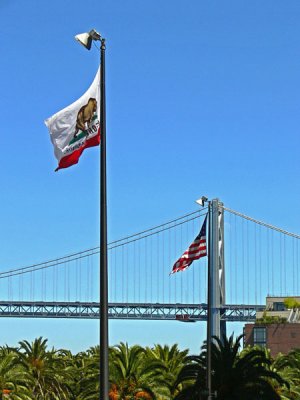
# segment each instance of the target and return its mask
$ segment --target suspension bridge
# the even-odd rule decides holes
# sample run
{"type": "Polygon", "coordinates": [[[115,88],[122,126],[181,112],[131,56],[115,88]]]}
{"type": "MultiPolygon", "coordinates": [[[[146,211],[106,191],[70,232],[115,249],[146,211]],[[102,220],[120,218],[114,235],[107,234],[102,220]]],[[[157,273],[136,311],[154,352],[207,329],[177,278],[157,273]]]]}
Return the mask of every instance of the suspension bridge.
{"type": "MultiPolygon", "coordinates": [[[[207,257],[197,260],[186,271],[169,275],[174,263],[198,234],[208,209],[203,208],[149,229],[112,242],[108,245],[109,263],[109,318],[120,319],[173,320],[188,322],[203,321],[207,320],[207,257]]],[[[213,245],[215,261],[215,306],[220,321],[255,321],[256,312],[264,309],[265,297],[269,295],[284,296],[299,296],[299,235],[284,230],[225,207],[219,200],[214,199],[215,215],[212,221],[214,236],[213,245]]],[[[29,266],[0,271],[0,316],[7,317],[40,318],[83,318],[88,319],[99,318],[99,246],[29,266]]]]}

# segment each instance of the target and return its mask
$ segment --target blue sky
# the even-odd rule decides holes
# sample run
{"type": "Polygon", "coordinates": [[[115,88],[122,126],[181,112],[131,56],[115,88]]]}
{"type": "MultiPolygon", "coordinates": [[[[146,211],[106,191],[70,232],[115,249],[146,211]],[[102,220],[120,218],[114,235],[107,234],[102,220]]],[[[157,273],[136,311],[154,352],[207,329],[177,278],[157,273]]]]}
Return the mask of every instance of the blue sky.
{"type": "MultiPolygon", "coordinates": [[[[86,52],[73,38],[75,34],[95,28],[107,38],[107,124],[109,241],[152,226],[197,209],[193,201],[204,194],[211,198],[219,197],[227,206],[296,233],[300,231],[299,220],[300,204],[299,200],[300,52],[300,1],[256,0],[249,2],[238,0],[221,1],[177,0],[151,1],[126,0],[102,1],[53,0],[49,2],[35,0],[0,0],[1,48],[0,79],[1,140],[0,174],[1,178],[0,271],[26,265],[94,246],[99,244],[99,148],[93,148],[85,152],[77,166],[55,173],[56,162],[44,120],[79,97],[91,83],[98,65],[98,52],[86,52]]],[[[51,344],[59,346],[71,345],[74,351],[97,343],[97,323],[84,321],[26,321],[20,320],[5,320],[5,328],[0,330],[0,342],[15,343],[21,339],[48,336],[51,344]]],[[[146,323],[111,322],[111,342],[125,341],[138,342],[176,341],[173,327],[165,324],[159,335],[151,336],[146,323]]],[[[176,333],[182,346],[198,347],[197,334],[205,327],[197,324],[179,324],[176,333]]],[[[153,331],[158,331],[154,322],[153,331]]]]}

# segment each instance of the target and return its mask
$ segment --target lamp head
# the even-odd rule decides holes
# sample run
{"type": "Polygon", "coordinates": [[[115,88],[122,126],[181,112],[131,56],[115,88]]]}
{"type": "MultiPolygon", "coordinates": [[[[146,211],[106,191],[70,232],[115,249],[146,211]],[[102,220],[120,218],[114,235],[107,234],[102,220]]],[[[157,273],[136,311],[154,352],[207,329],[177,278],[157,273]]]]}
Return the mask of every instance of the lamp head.
{"type": "Polygon", "coordinates": [[[101,36],[96,30],[92,29],[89,33],[85,33],[77,34],[75,37],[76,40],[87,49],[89,50],[91,49],[92,41],[95,40],[93,41],[101,40],[101,36]]]}
{"type": "Polygon", "coordinates": [[[196,203],[203,207],[208,200],[208,198],[204,196],[203,195],[200,199],[196,200],[196,203]]]}
{"type": "Polygon", "coordinates": [[[87,49],[89,50],[91,49],[92,39],[88,33],[83,33],[75,36],[75,39],[82,45],[87,49]]]}
{"type": "Polygon", "coordinates": [[[94,29],[92,29],[89,33],[90,37],[94,40],[96,41],[100,41],[102,39],[100,34],[94,29]]]}

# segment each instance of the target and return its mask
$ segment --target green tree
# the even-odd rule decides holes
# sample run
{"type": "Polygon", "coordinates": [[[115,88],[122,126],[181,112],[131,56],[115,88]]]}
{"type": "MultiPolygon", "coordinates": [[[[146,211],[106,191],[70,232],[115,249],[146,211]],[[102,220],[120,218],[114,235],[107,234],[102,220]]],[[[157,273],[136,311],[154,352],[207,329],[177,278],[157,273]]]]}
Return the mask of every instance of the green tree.
{"type": "Polygon", "coordinates": [[[25,340],[20,342],[18,352],[21,365],[25,368],[27,372],[31,377],[31,383],[30,390],[33,400],[62,400],[72,398],[69,383],[71,376],[70,372],[66,366],[62,351],[53,349],[50,351],[47,350],[47,340],[41,337],[30,343],[25,340]]]}
{"type": "Polygon", "coordinates": [[[79,353],[77,357],[77,365],[80,378],[78,382],[78,400],[99,400],[100,384],[100,375],[99,371],[100,357],[100,350],[99,346],[95,346],[97,347],[92,347],[85,352],[79,353]]]}
{"type": "Polygon", "coordinates": [[[27,388],[28,384],[31,382],[30,378],[19,363],[17,355],[6,347],[4,352],[2,347],[0,353],[0,400],[7,398],[14,400],[31,400],[30,394],[27,388]]]}
{"type": "MultiPolygon", "coordinates": [[[[270,370],[271,361],[262,349],[254,349],[243,355],[239,355],[240,342],[243,336],[242,334],[235,341],[232,334],[228,340],[225,336],[222,341],[215,336],[212,345],[212,388],[216,395],[215,399],[222,400],[279,400],[280,398],[273,386],[273,382],[276,382],[278,387],[284,385],[285,381],[275,372],[270,370]]],[[[176,396],[176,400],[182,400],[207,399],[207,394],[205,389],[207,348],[205,344],[200,355],[187,357],[187,363],[181,371],[178,377],[177,384],[187,382],[192,384],[185,388],[176,396]]]]}
{"type": "Polygon", "coordinates": [[[120,344],[112,348],[111,351],[110,378],[111,388],[110,399],[117,399],[127,400],[138,399],[157,399],[157,391],[163,382],[162,375],[164,368],[160,360],[149,357],[144,349],[137,345],[129,347],[128,344],[120,343],[120,344]]]}
{"type": "Polygon", "coordinates": [[[285,298],[284,300],[284,304],[287,309],[295,309],[300,308],[300,303],[294,298],[285,298]]]}
{"type": "Polygon", "coordinates": [[[284,386],[278,388],[278,393],[280,393],[282,400],[300,399],[300,349],[296,349],[291,351],[286,355],[279,354],[276,358],[273,364],[273,368],[280,374],[283,379],[289,382],[289,387],[284,386]]]}
{"type": "Polygon", "coordinates": [[[179,351],[177,343],[170,347],[171,346],[166,345],[162,346],[160,344],[156,344],[153,348],[148,348],[146,349],[149,359],[157,360],[161,362],[164,368],[162,372],[162,376],[163,382],[162,387],[160,390],[160,394],[166,398],[169,399],[173,398],[176,393],[177,393],[178,389],[175,385],[176,380],[178,375],[180,371],[184,365],[184,361],[188,353],[188,350],[179,351]]]}

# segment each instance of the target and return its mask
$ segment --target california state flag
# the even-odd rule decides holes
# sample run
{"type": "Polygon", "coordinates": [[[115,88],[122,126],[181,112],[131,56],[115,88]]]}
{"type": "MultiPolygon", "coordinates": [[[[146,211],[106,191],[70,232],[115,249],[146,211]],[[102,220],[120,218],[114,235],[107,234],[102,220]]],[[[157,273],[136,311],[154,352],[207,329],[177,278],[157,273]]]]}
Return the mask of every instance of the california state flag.
{"type": "Polygon", "coordinates": [[[82,153],[86,148],[99,145],[100,141],[100,124],[99,120],[100,110],[100,68],[97,73],[92,84],[86,92],[76,101],[67,107],[47,119],[45,123],[49,130],[52,143],[53,143],[55,155],[58,161],[58,166],[55,171],[65,168],[77,163],[82,153]]]}

